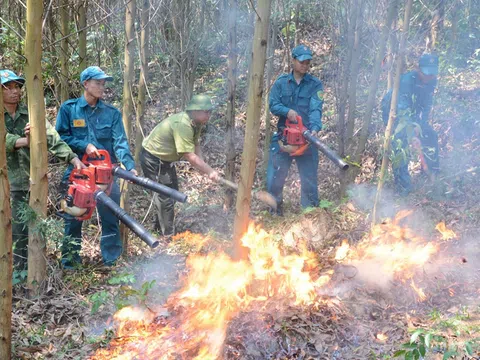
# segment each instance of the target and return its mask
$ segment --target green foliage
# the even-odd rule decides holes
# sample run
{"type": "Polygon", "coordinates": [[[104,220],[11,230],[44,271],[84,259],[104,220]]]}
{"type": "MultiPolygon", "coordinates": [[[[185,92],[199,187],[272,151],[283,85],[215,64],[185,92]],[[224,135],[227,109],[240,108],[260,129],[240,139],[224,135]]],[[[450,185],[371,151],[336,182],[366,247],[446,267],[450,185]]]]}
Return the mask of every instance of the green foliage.
{"type": "Polygon", "coordinates": [[[98,292],[93,294],[89,297],[89,301],[91,304],[91,314],[95,314],[99,309],[101,306],[106,304],[110,297],[110,293],[104,290],[98,292]]]}
{"type": "Polygon", "coordinates": [[[26,270],[15,270],[13,271],[12,280],[12,285],[14,286],[21,283],[25,282],[27,278],[28,271],[26,270]]]}
{"type": "Polygon", "coordinates": [[[126,306],[134,304],[139,304],[145,306],[148,295],[150,291],[156,283],[156,280],[152,280],[143,283],[140,289],[136,289],[130,286],[126,285],[121,286],[119,290],[114,299],[117,309],[120,309],[126,306]]]}
{"type": "Polygon", "coordinates": [[[111,285],[130,284],[134,284],[136,280],[135,275],[128,273],[121,273],[110,278],[107,282],[111,285]]]}

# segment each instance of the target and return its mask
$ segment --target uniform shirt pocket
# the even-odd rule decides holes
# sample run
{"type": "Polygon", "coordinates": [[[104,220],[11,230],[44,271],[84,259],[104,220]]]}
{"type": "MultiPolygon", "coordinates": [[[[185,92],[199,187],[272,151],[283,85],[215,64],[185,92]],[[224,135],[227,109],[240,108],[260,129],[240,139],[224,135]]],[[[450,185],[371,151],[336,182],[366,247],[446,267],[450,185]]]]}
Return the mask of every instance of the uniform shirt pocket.
{"type": "Polygon", "coordinates": [[[293,91],[289,88],[284,88],[283,87],[281,96],[282,98],[282,104],[286,106],[290,105],[293,101],[293,91]]]}
{"type": "Polygon", "coordinates": [[[97,123],[95,126],[95,130],[97,139],[103,139],[103,140],[107,139],[111,139],[112,135],[112,129],[109,123],[97,123]]]}
{"type": "Polygon", "coordinates": [[[85,119],[75,118],[77,119],[72,119],[71,122],[70,126],[72,133],[73,136],[77,138],[84,139],[88,137],[88,128],[85,119]]]}

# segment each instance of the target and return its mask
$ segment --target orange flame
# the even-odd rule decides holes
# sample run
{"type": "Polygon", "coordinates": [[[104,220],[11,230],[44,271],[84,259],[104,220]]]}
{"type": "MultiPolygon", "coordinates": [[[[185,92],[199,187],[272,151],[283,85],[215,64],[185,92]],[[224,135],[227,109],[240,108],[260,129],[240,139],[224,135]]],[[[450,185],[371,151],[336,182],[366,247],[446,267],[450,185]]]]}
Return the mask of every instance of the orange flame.
{"type": "Polygon", "coordinates": [[[268,233],[251,225],[242,240],[244,246],[250,248],[249,261],[234,261],[225,254],[191,255],[187,260],[188,277],[184,279],[184,287],[169,298],[166,306],[176,314],[165,327],[155,325],[153,313],[129,308],[123,309],[115,315],[115,319],[120,322],[118,337],[110,345],[110,349],[99,350],[91,359],[128,359],[136,357],[162,359],[170,359],[179,356],[183,358],[204,360],[219,358],[226,335],[228,322],[240,312],[255,304],[267,306],[266,300],[276,299],[285,305],[306,305],[318,303],[316,288],[330,280],[329,276],[323,277],[316,282],[310,277],[309,270],[316,266],[315,255],[304,249],[301,255],[284,255],[268,233]]]}
{"type": "Polygon", "coordinates": [[[411,285],[412,288],[416,293],[418,297],[421,302],[425,301],[427,298],[427,296],[422,288],[418,288],[415,284],[413,280],[412,280],[410,285],[411,285]]]}
{"type": "Polygon", "coordinates": [[[448,229],[443,221],[439,223],[438,223],[435,228],[437,230],[441,233],[442,237],[442,240],[449,240],[457,237],[456,233],[452,230],[448,229]]]}

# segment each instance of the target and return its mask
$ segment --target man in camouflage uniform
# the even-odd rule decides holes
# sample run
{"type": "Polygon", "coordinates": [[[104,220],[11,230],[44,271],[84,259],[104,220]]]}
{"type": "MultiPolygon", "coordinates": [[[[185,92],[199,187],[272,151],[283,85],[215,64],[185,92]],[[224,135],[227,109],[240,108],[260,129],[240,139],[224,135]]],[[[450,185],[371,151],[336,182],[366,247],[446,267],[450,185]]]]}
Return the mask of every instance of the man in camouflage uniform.
{"type": "MultiPolygon", "coordinates": [[[[14,263],[17,270],[26,269],[27,263],[28,228],[27,224],[19,221],[22,211],[28,203],[29,190],[30,154],[29,144],[30,138],[30,127],[27,107],[20,102],[25,79],[8,70],[0,70],[6,130],[6,146],[8,174],[12,207],[12,231],[14,247],[14,263]]],[[[65,142],[61,138],[47,120],[46,125],[48,151],[63,161],[69,162],[78,168],[85,167],[65,142]]]]}
{"type": "MultiPolygon", "coordinates": [[[[401,76],[397,109],[397,117],[393,126],[392,161],[396,191],[404,197],[412,191],[412,183],[408,168],[412,151],[419,155],[422,165],[422,170],[432,177],[439,171],[439,158],[438,135],[428,122],[433,102],[433,95],[437,82],[439,56],[431,54],[425,54],[420,57],[418,68],[401,76]]],[[[382,115],[385,125],[388,121],[391,102],[392,89],[382,98],[382,115]]]]}
{"type": "MultiPolygon", "coordinates": [[[[178,184],[176,171],[174,163],[182,158],[186,159],[192,166],[203,173],[208,175],[211,180],[218,181],[220,174],[203,161],[199,140],[202,128],[209,120],[212,108],[211,99],[205,95],[194,95],[184,112],[177,113],[160,122],[144,140],[140,157],[142,169],[145,176],[178,191],[178,184]]],[[[174,201],[168,197],[160,194],[154,194],[154,202],[157,210],[156,223],[157,230],[162,231],[164,236],[169,237],[174,234],[174,201]]]]}

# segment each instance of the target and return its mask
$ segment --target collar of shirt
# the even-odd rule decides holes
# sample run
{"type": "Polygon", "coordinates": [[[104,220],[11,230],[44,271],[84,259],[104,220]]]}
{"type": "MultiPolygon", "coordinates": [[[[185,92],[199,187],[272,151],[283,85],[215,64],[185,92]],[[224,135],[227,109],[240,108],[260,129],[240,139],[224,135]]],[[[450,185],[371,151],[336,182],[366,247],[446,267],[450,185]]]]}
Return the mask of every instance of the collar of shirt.
{"type": "MultiPolygon", "coordinates": [[[[89,106],[91,107],[88,103],[83,95],[79,98],[78,103],[78,104],[80,107],[84,107],[89,106]]],[[[96,108],[104,108],[105,106],[102,100],[100,99],[98,99],[96,106],[96,108]]]]}
{"type": "MultiPolygon", "coordinates": [[[[306,73],[298,85],[303,84],[301,83],[306,82],[310,81],[311,77],[312,76],[308,73],[306,73]]],[[[294,71],[291,71],[288,76],[288,80],[290,83],[290,81],[296,84],[298,84],[297,83],[294,77],[293,72],[294,71]]]]}
{"type": "MultiPolygon", "coordinates": [[[[27,106],[22,103],[20,103],[17,105],[17,109],[15,113],[15,116],[13,120],[16,120],[19,116],[24,115],[28,115],[28,110],[27,106]]],[[[8,112],[6,108],[4,108],[4,116],[7,117],[7,116],[11,117],[10,113],[8,112]]]]}

